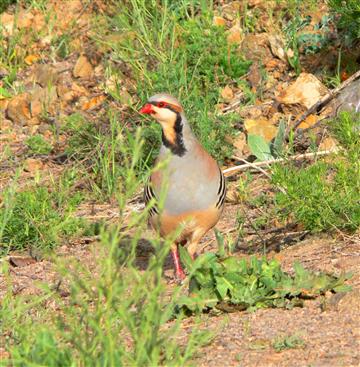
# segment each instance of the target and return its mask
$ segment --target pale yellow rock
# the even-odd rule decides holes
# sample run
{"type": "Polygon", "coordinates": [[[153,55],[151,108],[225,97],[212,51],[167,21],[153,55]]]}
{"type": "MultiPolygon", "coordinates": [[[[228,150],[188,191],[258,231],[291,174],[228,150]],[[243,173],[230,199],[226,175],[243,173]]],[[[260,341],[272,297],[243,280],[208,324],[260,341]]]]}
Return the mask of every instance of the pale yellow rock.
{"type": "Polygon", "coordinates": [[[45,87],[47,88],[42,88],[39,86],[37,86],[32,90],[31,95],[30,108],[32,117],[35,117],[39,115],[44,111],[53,114],[54,112],[54,105],[58,98],[55,86],[45,87]]]}
{"type": "Polygon", "coordinates": [[[33,70],[32,80],[43,87],[48,87],[53,85],[57,83],[58,78],[58,74],[56,70],[53,66],[46,64],[38,64],[34,66],[34,72],[33,70]]]}
{"type": "Polygon", "coordinates": [[[337,152],[339,150],[337,141],[331,137],[328,137],[321,141],[321,142],[319,146],[319,150],[329,151],[333,152],[337,152]]]}
{"type": "Polygon", "coordinates": [[[24,171],[32,173],[39,170],[43,168],[44,165],[42,161],[38,159],[28,158],[25,162],[24,167],[24,171]]]}
{"type": "Polygon", "coordinates": [[[270,142],[276,136],[277,132],[277,127],[271,124],[272,123],[268,120],[263,118],[261,118],[256,120],[250,119],[246,119],[244,122],[244,126],[248,134],[258,135],[263,137],[267,142],[270,142]]]}
{"type": "Polygon", "coordinates": [[[228,32],[227,41],[230,44],[241,44],[241,43],[243,39],[243,34],[241,29],[238,25],[234,25],[228,32]]]}
{"type": "Polygon", "coordinates": [[[328,92],[327,88],[312,74],[305,73],[301,73],[294,83],[292,84],[277,97],[279,102],[287,105],[298,104],[304,107],[309,108],[318,101],[323,96],[328,92]]]}
{"type": "Polygon", "coordinates": [[[306,129],[311,127],[316,124],[319,118],[317,115],[311,114],[303,121],[302,121],[298,127],[300,129],[306,129]]]}
{"type": "Polygon", "coordinates": [[[34,16],[31,12],[23,10],[19,12],[17,19],[17,27],[21,29],[22,28],[30,28],[32,25],[34,16]]]}
{"type": "Polygon", "coordinates": [[[15,18],[13,14],[3,13],[0,16],[0,22],[2,29],[3,35],[6,36],[12,36],[14,31],[14,24],[15,18]]]}

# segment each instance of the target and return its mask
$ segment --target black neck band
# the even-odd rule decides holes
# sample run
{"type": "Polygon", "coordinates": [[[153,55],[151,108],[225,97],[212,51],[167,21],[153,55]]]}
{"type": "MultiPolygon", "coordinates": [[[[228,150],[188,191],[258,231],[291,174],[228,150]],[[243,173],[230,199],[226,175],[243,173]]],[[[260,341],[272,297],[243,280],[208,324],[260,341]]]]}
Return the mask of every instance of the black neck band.
{"type": "Polygon", "coordinates": [[[162,141],[165,147],[166,147],[171,150],[171,152],[175,155],[182,156],[185,154],[186,150],[183,140],[183,126],[182,119],[180,113],[177,112],[173,110],[176,114],[176,120],[174,126],[175,136],[175,140],[173,143],[169,141],[166,137],[164,133],[164,131],[162,131],[162,141]]]}

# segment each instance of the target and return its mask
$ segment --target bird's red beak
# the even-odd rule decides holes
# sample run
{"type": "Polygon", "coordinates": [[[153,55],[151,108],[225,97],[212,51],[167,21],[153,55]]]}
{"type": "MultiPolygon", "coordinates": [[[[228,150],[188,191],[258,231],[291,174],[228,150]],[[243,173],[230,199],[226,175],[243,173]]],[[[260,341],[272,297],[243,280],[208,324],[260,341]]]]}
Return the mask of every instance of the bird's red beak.
{"type": "Polygon", "coordinates": [[[149,104],[145,104],[139,111],[140,113],[145,114],[151,114],[155,112],[152,107],[152,105],[148,103],[149,104]]]}

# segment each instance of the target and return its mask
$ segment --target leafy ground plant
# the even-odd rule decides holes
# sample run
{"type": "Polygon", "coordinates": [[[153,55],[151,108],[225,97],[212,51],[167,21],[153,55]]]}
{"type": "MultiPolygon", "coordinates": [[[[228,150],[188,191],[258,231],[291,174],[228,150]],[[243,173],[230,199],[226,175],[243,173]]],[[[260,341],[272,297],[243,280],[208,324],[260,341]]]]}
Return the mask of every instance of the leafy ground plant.
{"type": "Polygon", "coordinates": [[[290,349],[301,348],[305,346],[305,341],[299,336],[295,334],[293,335],[279,336],[273,341],[272,346],[275,350],[276,352],[280,352],[284,350],[290,349]]]}
{"type": "Polygon", "coordinates": [[[338,277],[322,273],[316,274],[306,270],[298,263],[294,263],[294,277],[282,271],[279,261],[273,260],[259,259],[251,256],[250,260],[237,258],[233,256],[226,256],[221,247],[219,253],[207,253],[200,256],[194,261],[188,256],[185,250],[181,250],[181,256],[190,274],[189,297],[182,297],[179,307],[186,312],[202,312],[214,309],[227,312],[239,310],[252,310],[265,307],[276,307],[289,308],[302,305],[303,298],[314,298],[328,291],[336,292],[350,290],[344,283],[348,275],[338,277]]]}
{"type": "Polygon", "coordinates": [[[341,31],[345,34],[345,40],[349,43],[356,39],[360,38],[360,4],[358,0],[329,0],[329,4],[330,8],[338,17],[338,26],[341,31]]]}

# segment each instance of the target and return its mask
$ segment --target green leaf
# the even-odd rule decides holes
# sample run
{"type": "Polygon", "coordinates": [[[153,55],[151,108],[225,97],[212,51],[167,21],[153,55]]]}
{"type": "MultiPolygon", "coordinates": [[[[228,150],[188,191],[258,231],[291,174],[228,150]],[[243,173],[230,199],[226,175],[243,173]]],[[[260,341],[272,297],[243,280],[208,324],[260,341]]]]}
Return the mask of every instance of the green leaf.
{"type": "Polygon", "coordinates": [[[342,285],[337,286],[332,289],[337,293],[346,292],[353,290],[351,289],[353,288],[349,285],[342,284],[342,285]]]}
{"type": "Polygon", "coordinates": [[[0,99],[1,97],[6,98],[11,98],[12,96],[5,88],[1,87],[0,88],[0,99]]]}
{"type": "Polygon", "coordinates": [[[179,252],[181,261],[185,267],[188,272],[191,272],[193,264],[193,261],[188,252],[187,249],[182,246],[179,246],[179,252]]]}
{"type": "Polygon", "coordinates": [[[226,297],[228,290],[233,288],[230,282],[227,281],[226,278],[217,276],[215,277],[216,283],[216,289],[218,292],[222,300],[226,297]]]}
{"type": "Polygon", "coordinates": [[[283,146],[285,135],[286,125],[284,121],[282,120],[281,120],[279,125],[277,134],[272,145],[271,146],[271,151],[273,154],[273,156],[277,157],[281,156],[281,155],[283,151],[283,146]]]}
{"type": "Polygon", "coordinates": [[[344,274],[339,277],[322,273],[314,273],[305,269],[298,261],[293,264],[295,275],[291,276],[282,270],[279,262],[275,260],[259,259],[253,256],[248,259],[239,259],[233,256],[221,258],[212,252],[199,256],[193,263],[189,290],[191,298],[182,305],[192,312],[201,312],[215,307],[225,312],[244,309],[253,310],[266,307],[280,307],[288,309],[302,305],[302,300],[316,297],[328,290],[340,292],[347,291],[352,288],[344,284],[350,274],[344,274]]]}
{"type": "Polygon", "coordinates": [[[250,134],[248,136],[248,145],[252,154],[254,154],[260,161],[264,161],[273,159],[273,157],[271,153],[270,146],[265,140],[262,136],[250,134]]]}

